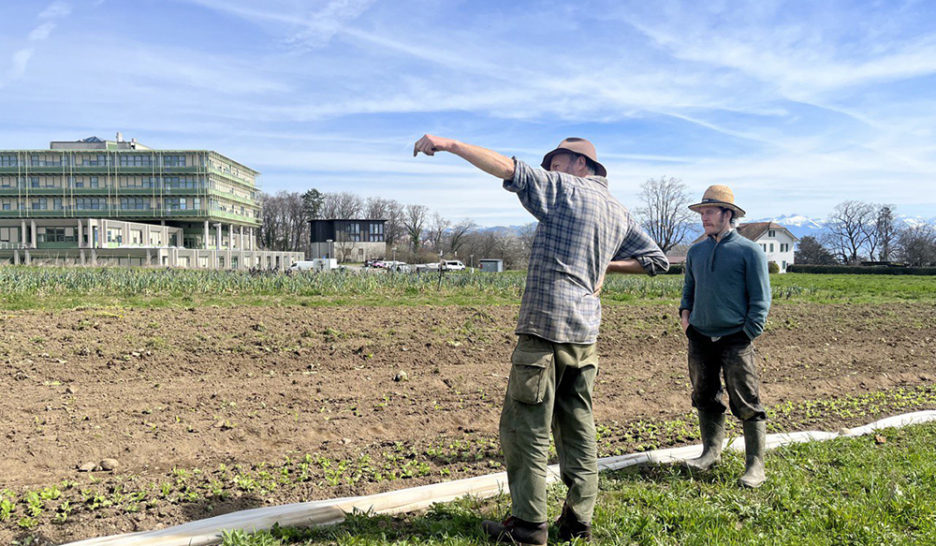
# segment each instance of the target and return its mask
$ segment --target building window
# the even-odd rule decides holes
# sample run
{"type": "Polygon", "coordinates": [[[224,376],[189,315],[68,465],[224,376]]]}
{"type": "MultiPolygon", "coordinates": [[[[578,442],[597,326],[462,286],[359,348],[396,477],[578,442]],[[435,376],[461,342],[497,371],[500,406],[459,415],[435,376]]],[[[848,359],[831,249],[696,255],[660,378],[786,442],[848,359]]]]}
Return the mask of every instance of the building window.
{"type": "Polygon", "coordinates": [[[0,167],[15,167],[19,166],[18,161],[16,155],[9,155],[5,154],[0,156],[0,167]]]}
{"type": "Polygon", "coordinates": [[[47,200],[44,198],[37,199],[32,199],[32,210],[47,210],[47,200]]]}
{"type": "Polygon", "coordinates": [[[82,163],[80,164],[83,166],[106,166],[106,156],[102,154],[97,154],[95,155],[86,155],[81,158],[82,163]]]}
{"type": "Polygon", "coordinates": [[[76,210],[100,210],[104,208],[104,204],[103,199],[94,197],[80,197],[76,199],[76,210]]]}
{"type": "Polygon", "coordinates": [[[149,167],[153,166],[153,158],[151,154],[122,154],[120,156],[119,165],[122,167],[149,167]]]}
{"type": "Polygon", "coordinates": [[[348,223],[345,227],[347,241],[356,242],[360,242],[361,238],[361,227],[359,223],[348,223]]]}
{"type": "Polygon", "coordinates": [[[120,197],[120,208],[124,210],[150,210],[149,199],[141,197],[120,197]]]}
{"type": "Polygon", "coordinates": [[[171,198],[165,198],[164,202],[165,209],[170,210],[188,210],[188,203],[186,198],[171,198]]]}
{"type": "Polygon", "coordinates": [[[769,246],[770,251],[771,253],[774,252],[774,243],[770,243],[769,246]]]}
{"type": "Polygon", "coordinates": [[[772,238],[776,236],[775,233],[776,233],[775,230],[768,230],[768,236],[772,238]]]}
{"type": "Polygon", "coordinates": [[[371,223],[369,226],[369,242],[384,242],[384,225],[381,223],[371,223]]]}
{"type": "Polygon", "coordinates": [[[60,227],[58,228],[46,227],[48,228],[39,228],[37,231],[38,242],[76,242],[76,238],[74,233],[73,228],[60,227]]]}
{"type": "Polygon", "coordinates": [[[163,163],[165,167],[186,167],[186,157],[183,155],[167,155],[163,157],[163,163]]]}

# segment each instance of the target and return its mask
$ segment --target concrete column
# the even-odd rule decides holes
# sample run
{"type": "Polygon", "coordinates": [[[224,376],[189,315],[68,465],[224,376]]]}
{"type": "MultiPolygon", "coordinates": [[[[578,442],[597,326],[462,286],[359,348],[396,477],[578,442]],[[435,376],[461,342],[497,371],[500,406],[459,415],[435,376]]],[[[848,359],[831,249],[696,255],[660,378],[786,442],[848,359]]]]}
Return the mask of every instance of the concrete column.
{"type": "Polygon", "coordinates": [[[30,265],[31,259],[29,249],[28,251],[28,247],[24,252],[24,264],[26,265],[30,265]]]}
{"type": "Polygon", "coordinates": [[[78,248],[83,248],[84,245],[83,240],[83,232],[82,221],[79,219],[77,222],[77,236],[78,248]]]}
{"type": "Polygon", "coordinates": [[[215,224],[216,230],[216,245],[215,249],[219,251],[222,247],[222,224],[220,223],[215,224]]]}
{"type": "Polygon", "coordinates": [[[29,238],[25,220],[21,220],[21,232],[20,243],[24,248],[28,247],[28,242],[29,238]]]}
{"type": "Polygon", "coordinates": [[[37,248],[37,226],[35,220],[31,220],[31,228],[32,242],[31,247],[33,248],[37,248]]]}
{"type": "Polygon", "coordinates": [[[250,250],[255,250],[255,241],[254,228],[250,227],[252,228],[249,228],[249,234],[248,236],[249,240],[249,244],[250,250]]]}
{"type": "Polygon", "coordinates": [[[229,250],[234,248],[234,228],[233,224],[229,224],[229,239],[227,248],[229,249],[229,250]]]}
{"type": "Polygon", "coordinates": [[[209,240],[209,224],[208,220],[205,220],[204,223],[204,240],[203,238],[204,243],[203,245],[204,249],[208,249],[210,247],[208,246],[209,240]]]}
{"type": "Polygon", "coordinates": [[[20,257],[19,252],[18,250],[14,249],[13,253],[14,261],[14,265],[19,265],[20,261],[20,257]]]}
{"type": "Polygon", "coordinates": [[[246,250],[245,244],[244,231],[244,226],[239,226],[239,246],[240,250],[246,250]]]}
{"type": "Polygon", "coordinates": [[[87,260],[84,248],[79,251],[80,260],[80,264],[82,265],[86,265],[87,261],[87,260]]]}

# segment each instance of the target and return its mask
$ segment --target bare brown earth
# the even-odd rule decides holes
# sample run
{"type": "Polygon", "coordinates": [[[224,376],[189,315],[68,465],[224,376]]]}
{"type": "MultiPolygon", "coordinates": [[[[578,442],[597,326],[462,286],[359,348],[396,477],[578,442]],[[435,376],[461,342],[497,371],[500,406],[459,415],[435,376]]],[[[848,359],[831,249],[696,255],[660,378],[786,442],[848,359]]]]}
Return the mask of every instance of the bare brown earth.
{"type": "MultiPolygon", "coordinates": [[[[0,487],[15,493],[70,481],[75,492],[89,486],[113,492],[117,483],[129,491],[173,479],[173,469],[212,471],[221,465],[251,468],[308,454],[336,459],[384,452],[392,446],[426,446],[443,439],[495,439],[501,399],[506,385],[517,307],[266,308],[240,307],[178,310],[97,310],[7,312],[0,316],[0,379],[5,388],[0,403],[0,487]],[[115,472],[78,473],[78,464],[116,458],[120,464],[115,472]]],[[[936,376],[936,306],[927,304],[847,305],[776,305],[767,331],[758,344],[765,402],[769,405],[884,390],[899,386],[932,385],[936,376]]],[[[672,309],[661,307],[606,306],[595,408],[598,424],[675,419],[689,410],[684,339],[672,309]]],[[[28,534],[52,543],[101,535],[152,529],[267,503],[284,503],[398,488],[496,470],[496,451],[487,461],[451,465],[446,478],[436,471],[446,465],[436,461],[431,474],[410,479],[332,486],[315,479],[260,494],[236,490],[198,502],[155,502],[136,510],[90,510],[77,499],[66,523],[53,523],[45,515],[27,534],[14,518],[0,524],[0,544],[28,534]]]]}

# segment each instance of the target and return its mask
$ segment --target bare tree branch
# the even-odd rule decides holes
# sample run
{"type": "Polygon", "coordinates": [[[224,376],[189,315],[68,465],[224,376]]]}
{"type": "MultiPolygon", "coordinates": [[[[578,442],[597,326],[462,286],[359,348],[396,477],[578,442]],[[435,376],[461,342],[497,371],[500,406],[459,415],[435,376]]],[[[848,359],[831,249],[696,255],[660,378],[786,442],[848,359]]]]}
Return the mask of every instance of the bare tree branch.
{"type": "Polygon", "coordinates": [[[658,179],[649,179],[642,185],[640,196],[643,206],[636,210],[636,219],[661,249],[665,253],[684,241],[691,225],[695,219],[687,207],[690,202],[690,198],[685,185],[680,179],[664,176],[658,179]]]}

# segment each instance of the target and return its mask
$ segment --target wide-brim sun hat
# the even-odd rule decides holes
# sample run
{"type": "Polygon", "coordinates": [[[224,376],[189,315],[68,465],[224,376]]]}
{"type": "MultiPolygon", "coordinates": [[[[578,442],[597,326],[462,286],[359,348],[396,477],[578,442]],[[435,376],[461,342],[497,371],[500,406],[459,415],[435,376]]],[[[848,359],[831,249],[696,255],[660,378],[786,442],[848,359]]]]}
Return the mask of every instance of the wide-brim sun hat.
{"type": "Polygon", "coordinates": [[[696,212],[701,213],[702,208],[714,206],[728,208],[735,211],[737,218],[745,216],[745,211],[739,207],[734,202],[734,198],[733,191],[727,185],[712,185],[705,191],[701,202],[689,206],[688,208],[696,212]]]}
{"type": "Polygon", "coordinates": [[[571,137],[562,141],[557,148],[551,151],[545,155],[541,164],[542,168],[549,170],[552,157],[557,154],[570,152],[582,155],[589,159],[593,166],[597,176],[607,177],[607,170],[602,164],[598,162],[594,145],[585,138],[571,137]]]}

